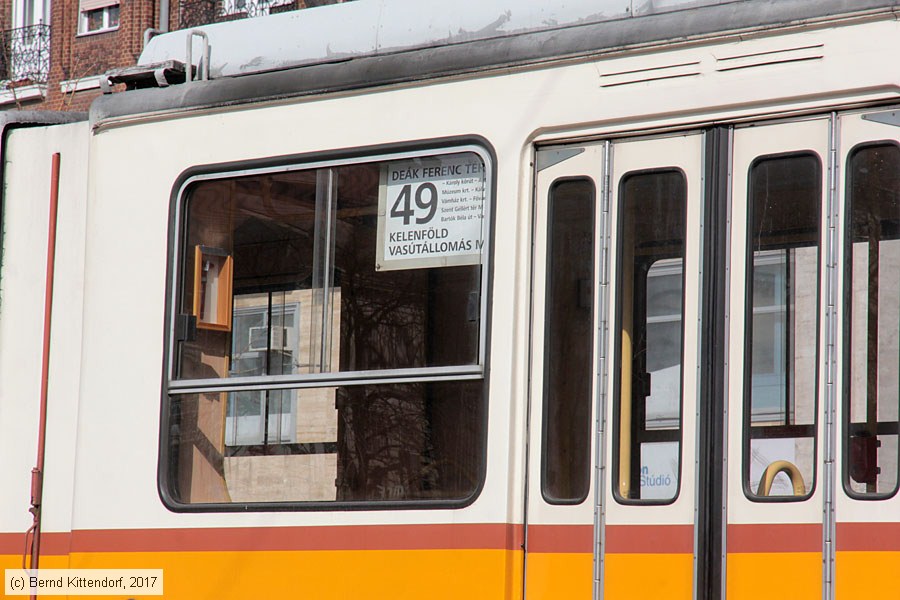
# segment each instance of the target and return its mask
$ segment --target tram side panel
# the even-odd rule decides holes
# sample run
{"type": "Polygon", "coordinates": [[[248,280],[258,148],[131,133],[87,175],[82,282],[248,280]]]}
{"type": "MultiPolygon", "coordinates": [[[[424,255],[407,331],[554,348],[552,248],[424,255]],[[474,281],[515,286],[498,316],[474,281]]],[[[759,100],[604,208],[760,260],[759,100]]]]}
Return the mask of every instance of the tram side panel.
{"type": "Polygon", "coordinates": [[[42,348],[50,209],[52,155],[60,153],[59,192],[52,311],[52,320],[42,512],[41,568],[65,567],[71,521],[72,496],[82,332],[82,289],[83,285],[88,126],[83,123],[11,130],[7,135],[3,166],[3,208],[2,265],[0,269],[0,457],[0,480],[4,485],[0,498],[0,568],[21,568],[25,532],[32,526],[31,503],[31,472],[37,461],[42,367],[42,348]]]}
{"type": "MultiPolygon", "coordinates": [[[[363,157],[331,149],[372,146],[374,134],[363,109],[391,97],[404,106],[415,91],[345,99],[339,113],[351,121],[338,132],[310,125],[330,122],[335,102],[273,107],[108,128],[93,135],[86,257],[84,366],[81,388],[71,567],[83,568],[163,568],[167,598],[247,598],[263,592],[276,596],[403,598],[516,598],[522,579],[521,527],[511,515],[509,451],[505,444],[512,395],[501,363],[488,383],[477,362],[477,348],[487,346],[483,328],[487,292],[482,263],[394,271],[389,277],[445,282],[430,303],[454,293],[459,301],[445,313],[473,332],[465,341],[465,361],[448,347],[440,382],[418,377],[431,366],[396,375],[400,382],[343,383],[338,380],[282,393],[235,390],[232,380],[259,375],[245,370],[257,348],[279,343],[285,356],[297,337],[310,337],[312,289],[283,280],[271,285],[281,266],[307,268],[301,234],[294,255],[275,252],[293,263],[255,262],[269,283],[252,287],[234,241],[250,234],[277,242],[314,227],[312,208],[330,169],[338,188],[336,275],[329,330],[336,339],[349,327],[350,286],[349,270],[350,250],[359,249],[360,282],[376,278],[374,250],[356,242],[373,238],[379,176],[384,166],[420,162],[432,172],[479,164],[495,169],[484,143],[473,138],[430,144],[396,144],[424,137],[418,125],[391,122],[382,142],[363,157]],[[196,253],[212,262],[230,254],[234,265],[231,332],[204,324],[165,368],[167,330],[174,314],[190,313],[196,253]],[[377,420],[395,406],[398,423],[361,442],[370,449],[368,482],[376,482],[376,461],[392,462],[399,442],[411,480],[392,476],[370,485],[348,482],[357,463],[340,457],[361,429],[348,407],[377,420]],[[299,429],[313,405],[326,420],[319,434],[299,429]],[[320,487],[289,486],[304,460],[320,487]],[[243,399],[279,417],[227,412],[243,399]],[[250,327],[265,327],[265,321],[286,331],[281,337],[253,336],[250,327]],[[134,184],[135,165],[152,165],[153,176],[134,184]],[[299,156],[285,169],[266,167],[287,155],[299,156]],[[498,423],[492,449],[487,451],[487,422],[498,423]],[[282,454],[258,452],[265,444],[281,446],[282,454]],[[189,382],[200,371],[214,384],[189,382]],[[438,485],[462,490],[438,496],[438,485]],[[442,483],[450,472],[459,476],[449,487],[442,483]],[[463,463],[469,457],[481,462],[470,468],[463,463]],[[342,460],[339,472],[326,461],[342,460]],[[320,472],[309,466],[321,458],[320,472]],[[279,426],[285,439],[272,437],[279,426]],[[240,323],[260,316],[259,324],[240,323]],[[182,391],[185,380],[196,389],[182,391]],[[444,450],[458,447],[455,458],[444,450]]],[[[436,139],[483,128],[453,122],[432,135],[436,139]]],[[[331,361],[345,360],[350,345],[336,340],[331,361]]],[[[434,316],[435,330],[454,339],[460,336],[434,316]]],[[[411,309],[392,316],[413,321],[421,316],[411,309]]],[[[377,288],[381,295],[403,286],[377,288]]]]}

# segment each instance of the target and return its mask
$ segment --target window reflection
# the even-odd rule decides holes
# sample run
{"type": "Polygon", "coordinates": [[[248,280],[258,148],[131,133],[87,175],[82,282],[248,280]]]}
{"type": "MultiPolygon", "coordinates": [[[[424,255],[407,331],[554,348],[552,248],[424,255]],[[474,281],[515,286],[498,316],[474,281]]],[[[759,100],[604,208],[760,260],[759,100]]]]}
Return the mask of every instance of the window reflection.
{"type": "Polygon", "coordinates": [[[542,489],[545,498],[552,503],[578,502],[587,497],[590,479],[590,456],[593,356],[594,250],[595,204],[593,183],[587,180],[568,180],[554,184],[550,192],[548,211],[547,289],[545,315],[544,382],[544,421],[542,489]]]}
{"type": "Polygon", "coordinates": [[[169,492],[181,503],[321,502],[326,501],[363,502],[465,499],[475,492],[483,475],[484,382],[478,381],[371,385],[255,392],[190,394],[173,397],[170,408],[169,492]],[[268,421],[273,443],[277,437],[279,444],[268,446],[268,452],[258,445],[222,445],[219,431],[210,417],[226,401],[233,406],[232,426],[225,431],[232,441],[251,444],[268,421]],[[259,407],[267,398],[270,408],[266,421],[259,407]],[[297,407],[293,419],[285,409],[287,400],[297,407]]]}
{"type": "Polygon", "coordinates": [[[679,489],[681,434],[683,330],[683,273],[686,218],[686,183],[683,173],[676,171],[660,171],[625,175],[621,183],[622,213],[620,226],[618,302],[619,307],[621,368],[615,406],[616,464],[616,496],[618,500],[660,502],[675,499],[679,489]]]}
{"type": "Polygon", "coordinates": [[[745,487],[750,498],[784,496],[805,497],[814,489],[815,433],[817,397],[819,220],[821,197],[821,173],[818,158],[810,154],[758,159],[750,168],[748,290],[745,384],[745,487]]]}
{"type": "Polygon", "coordinates": [[[891,496],[898,488],[898,423],[900,411],[900,275],[900,151],[895,144],[874,144],[855,149],[848,159],[848,242],[846,248],[847,277],[845,281],[846,323],[848,330],[845,334],[844,480],[849,493],[868,498],[891,496]]]}
{"type": "MultiPolygon", "coordinates": [[[[480,264],[384,270],[376,268],[378,240],[377,227],[381,165],[376,163],[322,170],[271,174],[200,183],[192,189],[188,209],[184,264],[185,273],[194,265],[196,248],[214,248],[217,253],[233,259],[233,321],[213,331],[201,326],[179,346],[178,378],[184,379],[432,367],[478,363],[481,269],[480,264]],[[262,371],[247,370],[267,335],[281,346],[270,349],[262,371]],[[289,327],[275,323],[283,312],[297,324],[289,327]]],[[[192,315],[195,290],[187,278],[182,288],[182,314],[192,315]]]]}
{"type": "Polygon", "coordinates": [[[680,419],[682,340],[682,287],[683,279],[681,259],[665,259],[653,263],[647,274],[647,331],[646,366],[651,382],[651,393],[646,399],[646,426],[647,430],[678,429],[680,419]]]}
{"type": "Polygon", "coordinates": [[[185,202],[176,323],[180,323],[175,358],[174,380],[203,380],[199,393],[173,393],[169,398],[169,483],[171,496],[183,503],[355,501],[461,499],[474,492],[481,477],[483,451],[483,380],[435,382],[420,381],[423,368],[447,377],[441,367],[478,366],[481,329],[482,240],[476,240],[468,254],[408,262],[397,256],[384,266],[384,209],[401,212],[403,195],[387,200],[389,167],[435,178],[418,186],[429,192],[407,197],[416,223],[432,219],[440,231],[482,232],[485,166],[477,154],[465,152],[306,170],[280,171],[195,182],[189,189],[185,202]],[[317,380],[317,387],[299,389],[300,375],[366,371],[358,384],[317,380]],[[368,383],[388,376],[401,383],[368,383]],[[454,227],[463,213],[468,228],[454,227]]]}

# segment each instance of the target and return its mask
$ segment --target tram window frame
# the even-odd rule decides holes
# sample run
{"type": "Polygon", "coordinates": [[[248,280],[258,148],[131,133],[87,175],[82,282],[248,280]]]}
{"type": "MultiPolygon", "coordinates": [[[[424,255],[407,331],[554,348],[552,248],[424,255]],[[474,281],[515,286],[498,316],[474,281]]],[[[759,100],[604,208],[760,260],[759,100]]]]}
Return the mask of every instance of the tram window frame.
{"type": "MultiPolygon", "coordinates": [[[[592,372],[594,341],[597,266],[594,249],[596,242],[597,223],[596,186],[589,177],[565,177],[553,181],[548,192],[547,213],[546,264],[543,367],[541,469],[541,491],[545,502],[554,505],[577,505],[585,501],[590,493],[591,441],[591,417],[594,401],[592,372]],[[561,253],[553,253],[555,235],[565,235],[571,232],[556,231],[555,206],[558,191],[561,187],[580,183],[589,186],[589,191],[578,199],[589,204],[590,218],[578,222],[587,225],[590,231],[590,275],[587,286],[581,285],[584,280],[579,278],[576,285],[568,289],[569,298],[575,297],[577,308],[588,310],[587,346],[583,354],[587,374],[580,383],[585,384],[587,389],[579,390],[580,398],[575,399],[568,395],[551,393],[551,379],[558,371],[554,366],[557,355],[552,352],[551,327],[558,324],[553,318],[554,314],[552,302],[565,292],[555,287],[557,270],[554,266],[561,253]],[[550,408],[569,413],[570,425],[586,412],[580,427],[581,456],[567,456],[561,445],[551,443],[551,420],[554,416],[550,408]],[[551,468],[557,471],[564,471],[572,479],[579,477],[580,492],[567,495],[555,494],[550,477],[551,468]]],[[[572,311],[568,311],[567,316],[573,318],[572,311]]],[[[571,446],[578,447],[579,443],[573,442],[571,446]]]]}
{"type": "MultiPolygon", "coordinates": [[[[817,461],[819,449],[818,422],[820,384],[819,380],[820,368],[821,315],[820,310],[822,275],[821,265],[823,248],[822,223],[823,208],[822,157],[816,152],[809,149],[803,151],[769,154],[756,157],[748,167],[747,209],[747,235],[745,251],[744,309],[743,380],[742,417],[742,459],[741,482],[745,497],[752,502],[767,503],[802,502],[811,498],[816,490],[818,474],[817,461]],[[754,312],[753,281],[755,262],[753,236],[753,171],[760,163],[791,158],[813,158],[816,167],[815,180],[817,185],[816,200],[816,289],[815,304],[816,310],[813,406],[812,411],[813,423],[805,425],[778,425],[771,428],[796,428],[800,431],[810,431],[811,435],[803,436],[798,433],[797,438],[808,437],[813,445],[811,460],[812,475],[808,492],[802,495],[759,495],[751,488],[752,432],[753,426],[752,403],[753,373],[753,342],[752,337],[754,312]]],[[[808,247],[800,244],[775,248],[772,252],[787,252],[793,249],[808,247]]],[[[790,347],[790,333],[786,327],[784,332],[785,348],[790,347]]],[[[791,413],[786,396],[784,412],[785,416],[791,413]]],[[[781,439],[774,437],[760,436],[761,439],[781,439]]],[[[790,287],[789,281],[785,278],[784,287],[790,287]]],[[[790,396],[786,383],[785,394],[790,396]]],[[[789,436],[781,436],[785,439],[794,439],[789,436]]]]}
{"type": "MultiPolygon", "coordinates": [[[[895,435],[898,439],[897,443],[898,447],[894,459],[897,463],[893,489],[885,492],[860,492],[853,489],[851,481],[851,437],[850,432],[852,428],[852,379],[853,263],[853,229],[854,175],[855,171],[852,167],[852,161],[861,151],[885,147],[894,147],[900,154],[900,146],[895,139],[865,141],[852,147],[847,154],[845,169],[846,179],[844,211],[843,256],[844,264],[843,275],[843,321],[842,376],[843,377],[841,411],[842,484],[847,497],[864,501],[878,501],[891,499],[896,496],[900,490],[900,422],[878,421],[876,416],[876,429],[882,429],[882,423],[894,432],[887,431],[887,435],[895,435]]],[[[869,279],[865,278],[866,290],[869,291],[869,279]]],[[[876,403],[880,393],[876,388],[876,403]]],[[[866,368],[869,369],[869,361],[866,357],[866,368]]],[[[877,450],[878,446],[875,446],[877,469],[877,450]]],[[[894,367],[900,370],[900,364],[894,367]]],[[[900,397],[895,401],[900,403],[900,397]]]]}
{"type": "MultiPolygon", "coordinates": [[[[616,264],[615,347],[615,355],[621,365],[623,352],[622,333],[624,318],[624,269],[625,245],[624,232],[625,224],[624,215],[626,200],[626,184],[632,179],[646,176],[676,174],[680,176],[683,228],[681,232],[681,315],[679,367],[678,418],[674,439],[664,439],[660,441],[677,443],[677,479],[673,496],[666,498],[629,498],[622,495],[620,488],[620,479],[622,459],[621,406],[623,380],[621,367],[614,370],[612,446],[612,486],[613,496],[617,503],[624,505],[647,506],[662,506],[674,504],[680,496],[684,471],[684,371],[685,347],[685,305],[686,275],[684,267],[688,260],[687,238],[688,178],[683,169],[676,167],[663,167],[625,172],[619,179],[616,233],[618,241],[616,247],[616,264]]],[[[628,434],[631,440],[630,463],[634,464],[634,455],[640,456],[640,442],[635,449],[633,432],[628,434]]],[[[643,280],[646,284],[650,271],[655,263],[668,260],[672,257],[661,257],[646,265],[643,280]]],[[[631,473],[632,485],[636,479],[640,490],[641,468],[631,473]]]]}
{"type": "MultiPolygon", "coordinates": [[[[159,456],[158,487],[163,504],[174,512],[221,512],[291,510],[352,510],[462,508],[474,502],[483,489],[487,467],[488,363],[494,222],[496,157],[490,144],[481,137],[465,137],[266,159],[191,168],[182,173],[173,187],[170,215],[169,274],[167,281],[167,321],[159,456]],[[192,284],[184,267],[189,219],[187,215],[192,189],[201,182],[305,171],[317,171],[369,165],[379,168],[393,161],[425,161],[463,155],[477,158],[481,163],[480,182],[483,198],[481,205],[481,252],[478,261],[466,263],[477,267],[477,298],[470,294],[461,311],[469,321],[477,321],[473,361],[459,364],[319,372],[253,376],[234,379],[179,379],[179,342],[199,325],[179,314],[185,287],[192,284]],[[402,497],[311,500],[211,501],[180,500],[173,469],[177,469],[179,439],[185,434],[172,419],[182,403],[205,395],[244,391],[290,391],[291,395],[319,390],[387,390],[407,387],[440,401],[465,397],[468,405],[474,404],[474,411],[452,411],[468,415],[470,436],[477,462],[469,462],[469,471],[459,473],[465,494],[451,497],[402,497]]],[[[425,265],[407,269],[435,269],[444,265],[425,265]]],[[[335,412],[343,405],[339,395],[335,412]]],[[[337,211],[336,203],[324,210],[337,211]]],[[[340,298],[333,304],[342,306],[340,298]]]]}

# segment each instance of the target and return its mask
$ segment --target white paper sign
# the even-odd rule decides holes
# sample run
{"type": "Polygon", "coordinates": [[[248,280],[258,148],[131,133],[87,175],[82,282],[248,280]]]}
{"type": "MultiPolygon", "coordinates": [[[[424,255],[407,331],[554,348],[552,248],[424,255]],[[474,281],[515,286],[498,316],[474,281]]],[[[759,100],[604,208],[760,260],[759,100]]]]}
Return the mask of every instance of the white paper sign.
{"type": "Polygon", "coordinates": [[[376,270],[396,270],[457,265],[480,264],[483,246],[484,200],[484,164],[476,154],[467,153],[414,159],[387,163],[382,168],[379,195],[376,270]]]}
{"type": "Polygon", "coordinates": [[[641,443],[641,464],[640,499],[672,499],[677,496],[678,487],[679,442],[674,442],[641,443]]]}

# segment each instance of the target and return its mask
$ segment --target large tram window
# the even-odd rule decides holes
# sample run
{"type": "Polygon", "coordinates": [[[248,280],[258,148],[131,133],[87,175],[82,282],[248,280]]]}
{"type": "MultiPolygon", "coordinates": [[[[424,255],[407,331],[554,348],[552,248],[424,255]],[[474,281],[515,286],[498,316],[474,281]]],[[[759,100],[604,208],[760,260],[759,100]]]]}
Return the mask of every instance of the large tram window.
{"type": "Polygon", "coordinates": [[[882,143],[863,146],[852,150],[848,162],[848,222],[845,252],[846,277],[845,287],[844,409],[843,413],[844,449],[844,486],[848,493],[859,498],[874,499],[892,496],[898,489],[898,416],[900,412],[900,237],[900,149],[894,144],[882,143]]]}
{"type": "Polygon", "coordinates": [[[625,175],[622,182],[619,233],[618,319],[620,331],[618,343],[621,363],[615,400],[616,499],[623,502],[666,503],[676,499],[679,490],[681,450],[683,323],[683,271],[686,218],[686,180],[680,171],[666,170],[625,175]]]}
{"type": "Polygon", "coordinates": [[[595,201],[593,184],[588,180],[564,180],[551,187],[548,204],[547,283],[545,318],[544,380],[544,414],[542,488],[545,499],[551,503],[582,502],[588,495],[590,476],[591,393],[593,326],[595,201]]]}
{"type": "Polygon", "coordinates": [[[744,489],[750,499],[775,498],[805,498],[812,492],[815,477],[818,340],[818,323],[821,172],[818,157],[806,154],[758,158],[750,170],[746,325],[744,435],[744,489]]]}
{"type": "Polygon", "coordinates": [[[464,500],[477,490],[483,469],[484,439],[483,302],[482,298],[485,185],[485,164],[476,152],[459,152],[301,169],[275,167],[241,175],[201,178],[189,185],[182,201],[180,262],[173,319],[174,353],[168,400],[167,494],[178,504],[350,501],[464,500]]]}

